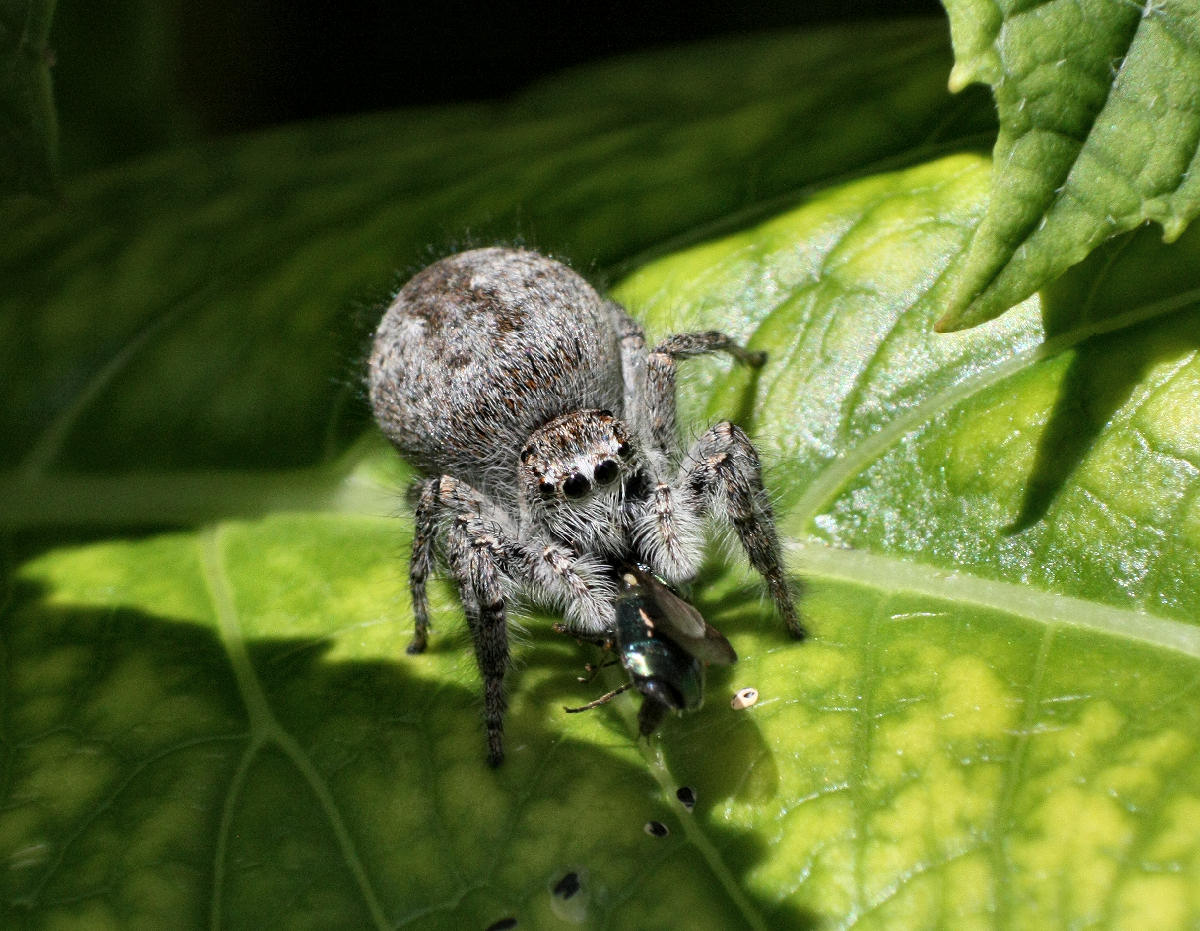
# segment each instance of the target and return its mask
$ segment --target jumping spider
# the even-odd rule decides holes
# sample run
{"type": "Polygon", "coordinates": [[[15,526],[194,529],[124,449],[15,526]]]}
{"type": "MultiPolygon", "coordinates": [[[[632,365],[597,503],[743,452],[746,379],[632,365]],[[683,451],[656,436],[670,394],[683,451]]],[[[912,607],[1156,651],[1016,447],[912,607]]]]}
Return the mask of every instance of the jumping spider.
{"type": "Polygon", "coordinates": [[[376,331],[369,363],[369,393],[376,421],[403,457],[424,475],[410,490],[416,517],[409,577],[416,630],[408,652],[425,650],[429,624],[426,584],[437,551],[458,586],[482,677],[489,763],[502,762],[503,678],[509,658],[506,607],[517,594],[561,612],[569,631],[592,639],[614,631],[615,565],[638,562],[672,585],[694,578],[703,554],[705,517],[731,524],[793,636],[802,637],[755,448],[742,430],[728,420],[712,426],[684,452],[676,433],[675,366],[677,361],[719,350],[752,367],[766,360],[718,331],[675,335],[648,351],[642,329],[617,303],[602,300],[584,279],[562,264],[531,251],[492,247],[451,255],[422,270],[399,291],[376,331]]]}

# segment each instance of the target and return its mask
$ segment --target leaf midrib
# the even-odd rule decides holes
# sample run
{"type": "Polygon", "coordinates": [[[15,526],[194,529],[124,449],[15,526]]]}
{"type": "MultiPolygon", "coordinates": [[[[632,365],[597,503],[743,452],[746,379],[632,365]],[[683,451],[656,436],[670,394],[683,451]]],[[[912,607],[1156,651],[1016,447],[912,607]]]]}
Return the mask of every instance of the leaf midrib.
{"type": "MultiPolygon", "coordinates": [[[[865,551],[831,547],[815,539],[786,541],[794,566],[802,576],[847,580],[881,589],[902,590],[944,600],[986,607],[1046,624],[1071,626],[1119,636],[1200,658],[1200,629],[1184,621],[1129,608],[1113,606],[1015,583],[981,577],[972,573],[865,551]]],[[[353,515],[391,521],[395,518],[396,498],[352,471],[343,460],[340,470],[345,488],[330,489],[327,470],[315,470],[297,494],[294,473],[263,473],[256,476],[244,475],[248,498],[253,487],[290,498],[288,510],[353,515]]],[[[5,488],[5,477],[0,474],[0,489],[5,488]]],[[[178,492],[186,496],[186,487],[180,486],[178,492]]],[[[161,480],[169,483],[169,475],[161,475],[161,480]]],[[[364,458],[360,448],[355,458],[364,458]]]]}
{"type": "Polygon", "coordinates": [[[975,574],[863,551],[830,547],[813,541],[789,541],[788,548],[802,576],[850,581],[889,591],[902,591],[956,603],[991,609],[1051,626],[1069,626],[1134,640],[1200,659],[1200,627],[1176,619],[1104,604],[1015,583],[985,578],[975,574]]]}

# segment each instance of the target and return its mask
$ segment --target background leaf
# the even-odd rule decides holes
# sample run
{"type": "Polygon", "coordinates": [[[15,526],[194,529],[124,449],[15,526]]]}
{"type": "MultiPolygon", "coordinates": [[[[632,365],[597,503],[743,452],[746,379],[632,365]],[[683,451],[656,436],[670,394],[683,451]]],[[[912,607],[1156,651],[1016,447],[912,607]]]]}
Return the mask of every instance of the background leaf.
{"type": "MultiPolygon", "coordinates": [[[[203,128],[194,95],[188,93],[184,64],[188,45],[180,23],[185,10],[196,9],[196,17],[223,31],[224,49],[240,37],[235,26],[219,21],[219,12],[211,0],[201,9],[177,0],[107,0],[102,5],[82,0],[55,0],[55,21],[50,40],[54,55],[55,104],[58,112],[61,176],[73,179],[88,170],[115,163],[171,145],[199,139],[203,128]]],[[[224,92],[228,99],[243,101],[253,88],[245,86],[224,92]]],[[[259,46],[258,59],[270,59],[272,50],[259,46]]],[[[233,69],[225,62],[226,75],[233,69]]]]}
{"type": "Polygon", "coordinates": [[[575,257],[600,280],[658,250],[761,216],[804,195],[805,186],[991,139],[988,115],[946,96],[940,80],[950,59],[938,29],[927,22],[712,44],[592,67],[532,89],[516,101],[300,126],[222,145],[163,153],[138,165],[94,173],[72,187],[68,206],[12,205],[0,219],[13,232],[0,259],[0,275],[13,285],[0,296],[0,365],[8,375],[9,396],[0,412],[0,489],[11,520],[160,521],[261,509],[261,488],[220,496],[210,486],[211,469],[273,471],[332,463],[368,426],[357,405],[359,353],[389,290],[431,258],[465,243],[520,238],[548,252],[575,257]],[[140,474],[134,496],[103,484],[63,486],[64,475],[97,481],[131,470],[140,474]],[[737,64],[736,75],[711,67],[715,56],[737,64]]]}
{"type": "Polygon", "coordinates": [[[0,488],[5,573],[0,608],[4,664],[0,925],[482,927],[511,916],[523,927],[647,927],[688,919],[699,927],[1074,925],[1189,927],[1200,915],[1196,756],[1195,476],[1193,386],[1200,241],[1190,233],[1169,247],[1143,232],[1126,236],[1011,314],[965,333],[935,336],[930,323],[987,203],[988,164],[976,154],[933,157],[978,139],[990,105],[972,111],[938,91],[945,50],[915,24],[752,40],[585,71],[503,108],[463,108],[291,129],[93,175],[70,188],[68,208],[9,207],[15,238],[0,344],[11,382],[0,488]],[[730,415],[748,427],[763,451],[814,639],[794,644],[765,604],[758,581],[714,552],[691,597],[738,649],[738,665],[710,671],[706,707],[639,744],[629,696],[587,715],[562,714],[617,683],[576,681],[593,654],[529,616],[516,648],[504,767],[484,766],[477,676],[452,592],[436,587],[431,652],[408,658],[407,521],[395,517],[406,472],[358,412],[351,305],[384,293],[396,267],[414,267],[467,226],[482,239],[525,231],[542,248],[597,260],[599,279],[636,267],[614,290],[657,333],[721,325],[771,354],[757,378],[714,359],[688,363],[682,388],[687,429],[730,415]],[[718,61],[756,79],[695,84],[718,61]],[[757,706],[735,713],[728,698],[745,684],[761,690],[757,706]],[[581,889],[568,899],[554,889],[573,872],[581,889]],[[690,813],[675,796],[686,785],[698,798],[690,813]]]}
{"type": "Polygon", "coordinates": [[[50,72],[51,58],[47,45],[55,0],[5,0],[0,5],[0,195],[22,193],[45,193],[53,190],[57,182],[57,125],[52,98],[50,72]]]}
{"type": "Polygon", "coordinates": [[[992,157],[996,166],[988,215],[972,241],[970,255],[938,328],[949,331],[990,320],[1061,274],[1106,239],[1151,220],[1161,225],[1168,242],[1177,238],[1200,208],[1200,10],[1188,0],[1164,0],[1141,5],[1099,0],[1035,4],[943,0],[950,18],[956,56],[952,87],[983,81],[993,87],[1002,128],[992,157]]]}

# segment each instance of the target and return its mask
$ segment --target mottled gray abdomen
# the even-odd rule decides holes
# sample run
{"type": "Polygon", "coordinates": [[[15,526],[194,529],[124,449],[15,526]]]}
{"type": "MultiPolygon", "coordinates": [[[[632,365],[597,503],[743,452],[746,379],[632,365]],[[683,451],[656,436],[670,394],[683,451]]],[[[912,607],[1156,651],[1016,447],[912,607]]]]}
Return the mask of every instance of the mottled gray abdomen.
{"type": "Polygon", "coordinates": [[[428,475],[450,474],[507,500],[513,496],[518,453],[532,431],[557,416],[574,410],[600,407],[622,417],[623,385],[619,341],[614,321],[592,286],[566,266],[533,252],[494,247],[454,254],[427,267],[402,287],[376,331],[370,362],[369,391],[375,418],[404,458],[428,475]]]}

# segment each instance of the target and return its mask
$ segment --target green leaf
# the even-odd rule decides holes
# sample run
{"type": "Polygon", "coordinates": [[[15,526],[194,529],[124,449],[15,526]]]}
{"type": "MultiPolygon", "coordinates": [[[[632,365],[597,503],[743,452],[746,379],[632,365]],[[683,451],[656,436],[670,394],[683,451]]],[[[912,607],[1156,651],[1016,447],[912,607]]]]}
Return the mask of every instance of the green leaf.
{"type": "Polygon", "coordinates": [[[1158,0],[1142,5],[1102,0],[992,3],[988,0],[943,0],[950,17],[956,56],[951,87],[982,81],[993,86],[1001,127],[993,156],[995,167],[988,215],[972,240],[968,259],[938,326],[943,332],[973,326],[997,316],[1083,259],[1104,240],[1151,220],[1161,224],[1166,241],[1177,239],[1200,208],[1200,10],[1192,0],[1158,0]]]}
{"type": "Polygon", "coordinates": [[[208,148],[179,150],[83,178],[70,188],[67,208],[27,202],[0,212],[0,226],[9,231],[0,266],[0,363],[9,396],[0,408],[0,488],[20,478],[22,491],[0,496],[18,523],[38,518],[146,522],[262,510],[258,487],[227,501],[206,484],[206,469],[266,471],[332,463],[367,426],[354,403],[364,327],[397,282],[455,244],[517,239],[612,273],[679,244],[750,222],[802,197],[807,186],[989,140],[990,115],[949,97],[940,84],[950,56],[935,24],[916,22],[697,46],[574,72],[507,103],[394,114],[291,128],[208,148]],[[108,486],[55,486],[66,474],[98,480],[133,467],[143,476],[133,500],[108,486]]]}
{"type": "Polygon", "coordinates": [[[1197,758],[1196,493],[1200,236],[1190,231],[1168,247],[1143,230],[1117,240],[1011,314],[965,333],[937,336],[930,327],[988,201],[988,163],[970,153],[928,160],[935,126],[976,127],[980,118],[931,91],[939,55],[913,53],[914,25],[749,41],[585,72],[513,104],[294,129],[191,154],[173,154],[80,181],[63,213],[22,206],[0,328],[0,364],[12,379],[0,466],[0,521],[6,529],[0,631],[5,672],[0,750],[0,926],[484,927],[511,916],[523,927],[738,927],[1191,926],[1200,921],[1197,758]],[[613,290],[656,333],[720,326],[770,353],[757,376],[712,358],[682,367],[682,418],[691,432],[721,416],[744,423],[762,450],[813,639],[791,642],[750,574],[716,548],[691,597],[740,654],[735,667],[709,670],[706,707],[639,743],[629,694],[589,714],[563,714],[620,682],[612,670],[578,682],[596,653],[550,631],[550,618],[525,617],[511,676],[505,766],[486,768],[474,660],[450,586],[435,586],[431,651],[407,657],[405,471],[330,376],[353,369],[349,312],[443,229],[514,233],[518,208],[545,247],[637,269],[613,290]],[[690,86],[713,63],[735,62],[747,81],[690,86]],[[759,689],[757,705],[735,712],[728,700],[743,685],[759,689]],[[746,177],[763,178],[758,197],[728,191],[746,177]],[[554,892],[570,872],[581,882],[574,897],[554,892]],[[619,76],[655,74],[636,94],[619,76]],[[675,795],[685,785],[698,797],[690,813],[675,795]]]}
{"type": "Polygon", "coordinates": [[[57,126],[52,96],[50,72],[51,56],[47,44],[55,0],[3,0],[0,4],[0,156],[0,195],[23,193],[47,193],[57,185],[57,126]]]}
{"type": "MultiPolygon", "coordinates": [[[[931,335],[932,314],[982,210],[989,178],[974,159],[952,159],[825,193],[800,210],[750,231],[659,262],[624,284],[619,294],[666,328],[711,326],[736,306],[735,327],[772,356],[742,416],[762,445],[799,570],[810,582],[804,607],[818,636],[812,645],[787,649],[776,636],[739,649],[737,676],[776,698],[761,765],[791,769],[767,800],[726,805],[726,818],[768,836],[774,856],[748,870],[754,887],[846,925],[864,919],[884,927],[983,924],[1185,927],[1197,919],[1198,846],[1188,824],[1200,801],[1194,689],[1200,656],[1197,491],[1200,487],[1200,368],[1195,361],[1200,319],[1200,234],[1165,248],[1144,231],[1119,241],[1010,315],[964,334],[931,335]]],[[[748,383],[744,373],[699,373],[707,419],[723,414],[748,383]]],[[[699,739],[685,751],[695,766],[706,749],[699,739]]]]}

